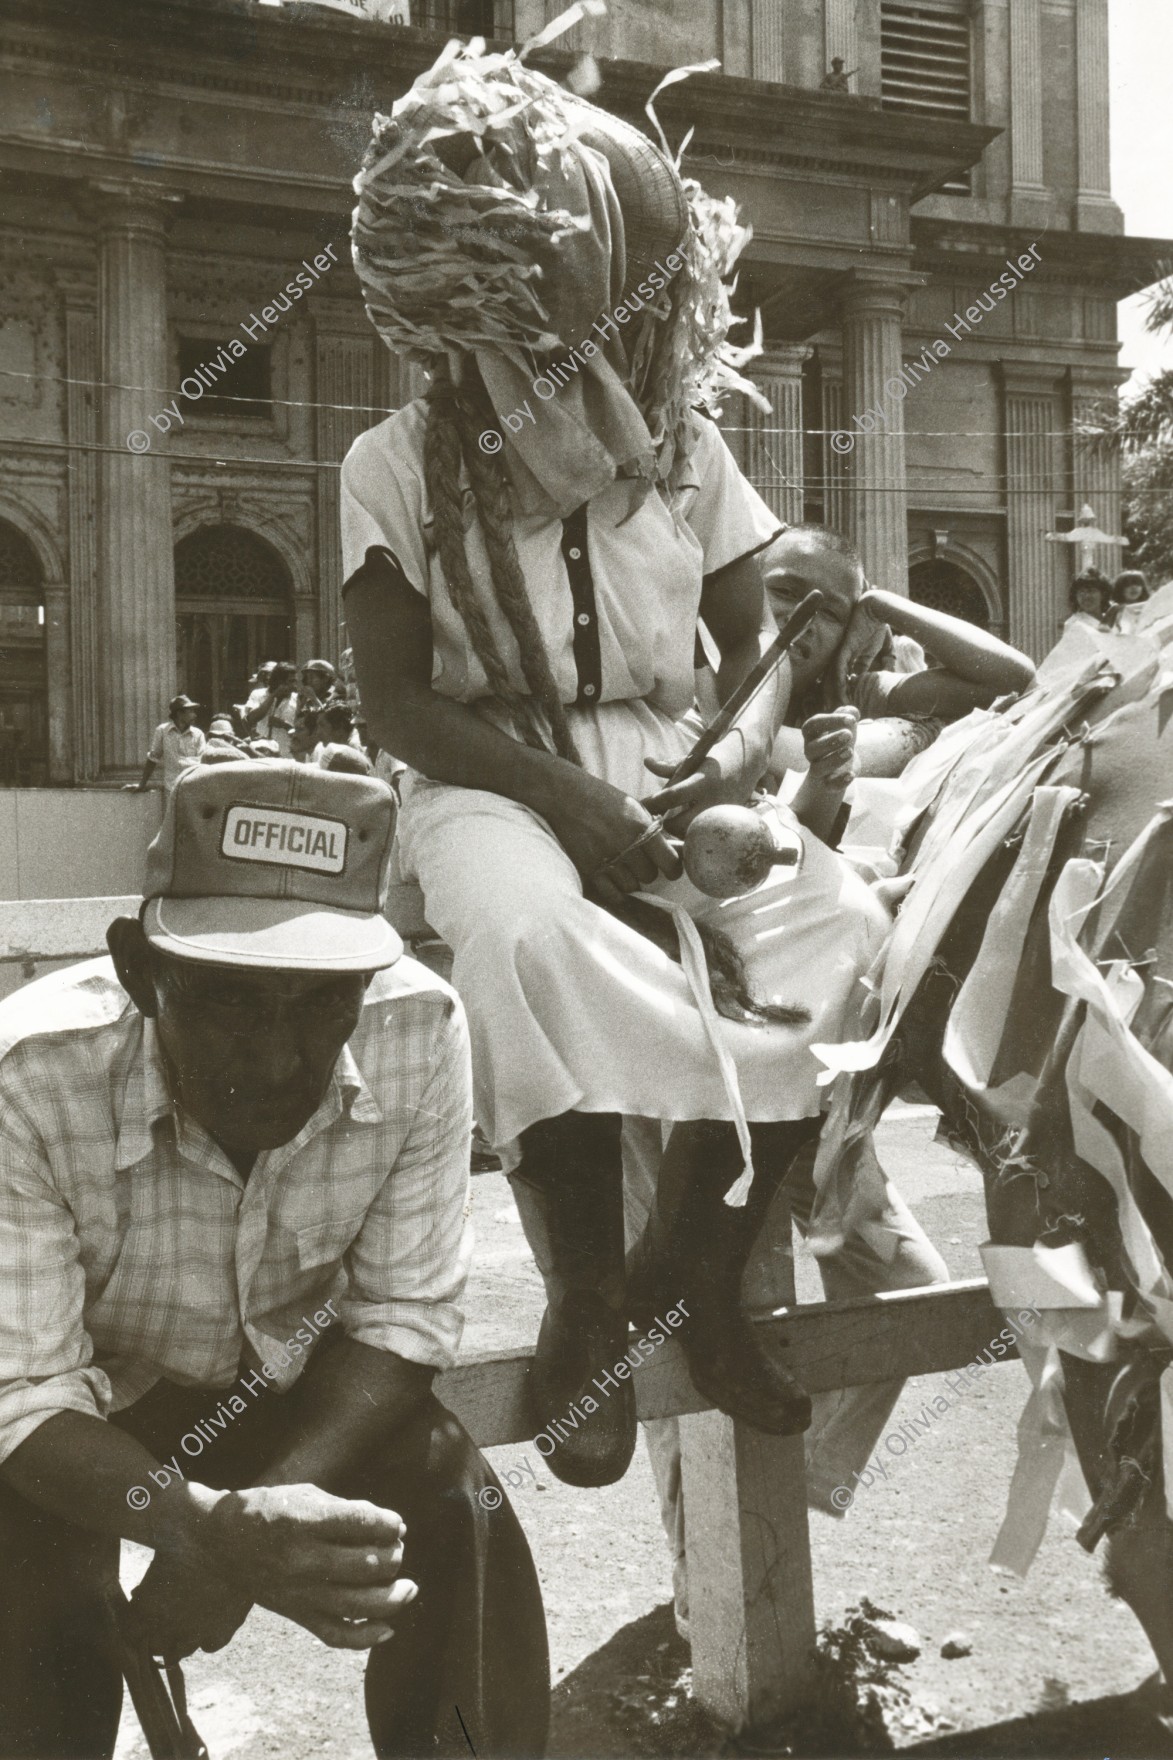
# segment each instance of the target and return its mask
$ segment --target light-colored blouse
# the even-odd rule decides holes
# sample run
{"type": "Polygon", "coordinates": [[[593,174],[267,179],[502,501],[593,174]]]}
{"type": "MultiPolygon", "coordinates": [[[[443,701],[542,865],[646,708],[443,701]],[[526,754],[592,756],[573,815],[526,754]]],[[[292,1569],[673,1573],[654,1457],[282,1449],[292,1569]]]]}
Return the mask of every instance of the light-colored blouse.
{"type": "MultiPolygon", "coordinates": [[[[742,475],[713,421],[697,416],[695,445],[664,491],[651,491],[634,507],[631,481],[613,482],[589,501],[585,524],[594,609],[573,597],[567,559],[581,561],[557,516],[515,516],[515,544],[563,702],[581,700],[574,649],[575,619],[597,617],[600,668],[597,701],[643,699],[674,717],[684,713],[694,701],[694,654],[702,579],[771,541],[782,525],[742,475]]],[[[434,647],[433,686],[441,695],[471,703],[492,693],[449,596],[434,539],[422,459],[427,405],[419,399],[357,438],[341,468],[341,510],[344,580],[360,568],[370,545],[389,548],[406,578],[431,604],[434,647]]],[[[512,635],[494,600],[482,535],[468,487],[464,493],[467,554],[472,577],[517,693],[528,694],[512,635]]]]}

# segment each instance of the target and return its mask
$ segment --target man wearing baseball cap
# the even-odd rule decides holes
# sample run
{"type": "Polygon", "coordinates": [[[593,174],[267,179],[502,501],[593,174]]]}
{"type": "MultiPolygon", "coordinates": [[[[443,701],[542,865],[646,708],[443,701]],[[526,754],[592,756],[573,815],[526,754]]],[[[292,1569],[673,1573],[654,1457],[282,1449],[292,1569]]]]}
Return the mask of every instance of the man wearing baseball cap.
{"type": "Polygon", "coordinates": [[[33,983],[0,1004],[0,1717],[0,1755],[111,1756],[123,1686],[102,1615],[101,1588],[117,1574],[120,1536],[155,1550],[130,1610],[141,1644],[166,1660],[224,1646],[256,1602],[342,1648],[367,1650],[366,1713],[378,1756],[456,1755],[469,1744],[481,1755],[528,1756],[543,1751],[550,1693],[545,1628],[536,1575],[522,1531],[485,1460],[431,1391],[432,1376],[455,1360],[468,1255],[469,1058],[464,1014],[452,990],[408,958],[383,913],[395,802],[382,782],[292,763],[244,761],[194,769],[177,783],[148,858],[141,915],[110,924],[110,960],[92,961],[33,983]]]}
{"type": "Polygon", "coordinates": [[[148,788],[154,769],[161,764],[163,772],[162,783],[165,797],[169,796],[181,776],[190,768],[199,763],[205,748],[205,737],[201,729],[195,725],[196,712],[202,706],[181,692],[171,700],[169,707],[170,719],[157,725],[138,784],[125,785],[129,791],[142,792],[148,788]]]}

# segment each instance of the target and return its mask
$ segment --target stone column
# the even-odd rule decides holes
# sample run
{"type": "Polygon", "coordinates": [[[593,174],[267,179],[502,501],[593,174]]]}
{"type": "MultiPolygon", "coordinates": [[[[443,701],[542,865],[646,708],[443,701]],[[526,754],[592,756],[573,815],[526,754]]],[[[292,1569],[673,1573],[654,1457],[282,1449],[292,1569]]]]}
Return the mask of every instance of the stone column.
{"type": "Polygon", "coordinates": [[[48,704],[48,781],[54,785],[73,781],[70,633],[69,585],[65,582],[45,582],[43,586],[45,658],[48,704]]]}
{"type": "MultiPolygon", "coordinates": [[[[786,50],[787,28],[782,9],[775,0],[751,0],[752,75],[755,79],[780,83],[787,82],[786,50]]],[[[789,83],[797,83],[792,68],[789,83]]]]}
{"type": "Polygon", "coordinates": [[[1079,230],[1123,233],[1123,216],[1110,195],[1109,107],[1109,45],[1108,0],[1078,0],[1075,9],[1076,38],[1077,160],[1078,184],[1075,208],[1076,226],[1079,230]]]}
{"type": "Polygon", "coordinates": [[[746,400],[744,404],[746,427],[743,470],[775,514],[789,525],[803,520],[804,490],[802,368],[811,351],[809,347],[799,346],[773,346],[754,364],[753,379],[772,405],[769,415],[746,400]]]}
{"type": "Polygon", "coordinates": [[[827,440],[832,451],[842,446],[847,463],[844,508],[847,533],[859,548],[871,584],[900,594],[908,591],[908,549],[903,396],[885,388],[901,381],[902,329],[908,287],[921,279],[898,271],[855,270],[842,296],[843,368],[842,429],[827,440]],[[850,449],[843,435],[852,437],[850,449]]]}
{"type": "Polygon", "coordinates": [[[1043,170],[1041,0],[1016,0],[1009,6],[1010,106],[1012,181],[1010,216],[1012,224],[1029,226],[1046,215],[1047,199],[1043,170]]]}
{"type": "Polygon", "coordinates": [[[1059,436],[1064,421],[1054,369],[1001,363],[1007,490],[1007,576],[1005,594],[1008,610],[1009,640],[1037,661],[1053,646],[1066,610],[1066,592],[1070,576],[1064,554],[1069,547],[1046,541],[1046,532],[1056,530],[1059,492],[1065,482],[1059,436]]]}
{"type": "Polygon", "coordinates": [[[149,419],[169,401],[165,261],[165,227],[172,198],[151,184],[100,183],[95,189],[100,226],[99,313],[102,447],[98,517],[99,597],[97,621],[101,773],[112,778],[138,773],[152,728],[162,717],[175,690],[176,658],[173,557],[169,465],[155,449],[160,438],[149,419]],[[136,453],[127,443],[131,432],[151,435],[151,449],[136,453]]]}
{"type": "MultiPolygon", "coordinates": [[[[824,0],[824,31],[825,71],[829,71],[834,57],[843,57],[846,72],[858,74],[859,58],[856,13],[856,0],[824,0]]],[[[776,10],[780,15],[784,9],[776,6],[776,10]]]]}
{"type": "MultiPolygon", "coordinates": [[[[1078,510],[1086,502],[1093,507],[1098,525],[1109,534],[1121,534],[1122,505],[1121,457],[1118,449],[1092,449],[1080,443],[1076,430],[1079,424],[1104,407],[1115,404],[1119,386],[1128,375],[1122,369],[1107,375],[1085,376],[1072,373],[1070,388],[1070,415],[1073,435],[1071,465],[1074,509],[1078,510]]],[[[1127,549],[1115,546],[1098,546],[1094,558],[1094,564],[1110,577],[1129,565],[1127,549]]],[[[1077,547],[1073,553],[1078,561],[1079,552],[1077,547]]]]}
{"type": "Polygon", "coordinates": [[[63,299],[67,370],[67,434],[70,447],[68,478],[69,659],[62,683],[71,685],[70,741],[71,747],[68,774],[62,780],[87,781],[99,775],[101,759],[97,680],[98,660],[97,609],[99,596],[96,527],[98,462],[97,383],[99,376],[96,300],[96,287],[74,271],[61,271],[56,279],[63,299]]]}
{"type": "Polygon", "coordinates": [[[819,437],[820,479],[818,486],[823,504],[823,523],[838,531],[846,531],[846,515],[844,500],[846,476],[844,455],[830,446],[830,436],[839,432],[843,424],[842,358],[830,359],[827,351],[820,347],[820,424],[822,431],[819,437]]]}

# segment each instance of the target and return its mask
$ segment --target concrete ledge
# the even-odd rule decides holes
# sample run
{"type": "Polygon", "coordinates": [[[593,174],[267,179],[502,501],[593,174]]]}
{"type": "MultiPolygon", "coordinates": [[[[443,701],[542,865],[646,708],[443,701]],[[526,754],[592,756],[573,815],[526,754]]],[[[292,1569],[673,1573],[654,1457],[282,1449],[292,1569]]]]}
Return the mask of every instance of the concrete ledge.
{"type": "Polygon", "coordinates": [[[136,915],[141,901],[138,894],[109,896],[52,898],[0,901],[0,961],[82,960],[106,952],[105,934],[108,924],[119,915],[136,915]]]}
{"type": "Polygon", "coordinates": [[[137,891],[141,887],[146,848],[158,829],[162,812],[162,794],[157,789],[141,794],[103,788],[0,790],[0,900],[36,900],[121,895],[137,891]]]}

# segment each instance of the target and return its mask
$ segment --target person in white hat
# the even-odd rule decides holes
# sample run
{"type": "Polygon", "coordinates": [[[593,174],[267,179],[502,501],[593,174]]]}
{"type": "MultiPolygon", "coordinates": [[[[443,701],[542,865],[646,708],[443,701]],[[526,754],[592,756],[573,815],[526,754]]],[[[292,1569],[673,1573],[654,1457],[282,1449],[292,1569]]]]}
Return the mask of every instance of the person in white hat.
{"type": "Polygon", "coordinates": [[[125,785],[128,791],[143,792],[149,788],[155,769],[162,766],[162,784],[165,796],[169,796],[181,776],[190,768],[200,762],[206,743],[204,732],[196,725],[196,716],[201,705],[181,692],[169,703],[169,719],[156,727],[139,782],[125,785]]]}
{"type": "Polygon", "coordinates": [[[540,1593],[525,1540],[488,1464],[430,1390],[434,1373],[455,1361],[468,1256],[469,1066],[465,1019],[453,991],[408,958],[383,913],[395,802],[383,783],[295,764],[243,762],[198,768],[178,782],[149,855],[141,914],[110,925],[111,959],[88,962],[25,987],[0,1006],[0,1755],[110,1756],[117,1731],[122,1685],[101,1614],[101,1584],[117,1572],[120,1537],[154,1548],[154,1561],[131,1602],[133,1628],[150,1652],[171,1661],[225,1644],[256,1602],[339,1647],[368,1651],[366,1707],[376,1754],[455,1753],[465,1727],[478,1754],[518,1756],[542,1752],[548,1709],[548,1660],[540,1593]]]}

